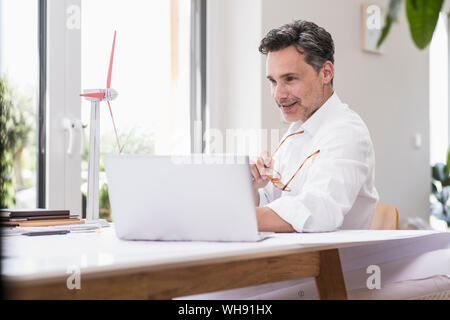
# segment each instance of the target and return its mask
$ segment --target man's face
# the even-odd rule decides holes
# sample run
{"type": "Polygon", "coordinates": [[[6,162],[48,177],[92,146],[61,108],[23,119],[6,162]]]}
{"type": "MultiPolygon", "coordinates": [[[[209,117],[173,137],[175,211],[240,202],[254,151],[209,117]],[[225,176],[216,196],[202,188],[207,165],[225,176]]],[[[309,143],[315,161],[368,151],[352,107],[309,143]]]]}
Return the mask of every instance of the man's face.
{"type": "Polygon", "coordinates": [[[271,92],[274,99],[278,106],[281,110],[286,121],[293,122],[300,120],[304,122],[323,104],[324,94],[323,72],[316,73],[312,66],[311,66],[304,61],[304,56],[298,52],[293,45],[279,51],[269,52],[266,63],[267,77],[271,83],[271,92]]]}

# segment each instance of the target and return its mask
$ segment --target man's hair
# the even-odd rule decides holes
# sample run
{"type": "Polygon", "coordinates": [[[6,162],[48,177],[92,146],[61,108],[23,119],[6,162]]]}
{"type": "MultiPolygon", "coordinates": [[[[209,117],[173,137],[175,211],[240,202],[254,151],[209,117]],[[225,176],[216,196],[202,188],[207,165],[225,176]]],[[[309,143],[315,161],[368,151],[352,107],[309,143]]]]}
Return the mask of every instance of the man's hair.
{"type": "MultiPolygon", "coordinates": [[[[331,61],[334,65],[334,43],[330,34],[324,28],[320,27],[314,23],[302,20],[297,20],[293,22],[272,30],[268,32],[266,36],[262,39],[258,50],[263,54],[268,54],[269,52],[281,50],[290,46],[293,45],[300,54],[304,55],[304,59],[306,63],[312,66],[314,70],[318,73],[326,61],[331,61]]],[[[331,84],[333,84],[333,80],[332,78],[331,84]]]]}

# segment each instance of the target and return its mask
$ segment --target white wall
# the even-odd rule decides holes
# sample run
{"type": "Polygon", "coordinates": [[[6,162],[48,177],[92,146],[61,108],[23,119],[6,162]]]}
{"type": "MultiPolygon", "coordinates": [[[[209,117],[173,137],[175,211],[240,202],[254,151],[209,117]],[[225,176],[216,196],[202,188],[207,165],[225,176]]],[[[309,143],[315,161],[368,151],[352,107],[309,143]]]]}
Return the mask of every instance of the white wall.
{"type": "MultiPolygon", "coordinates": [[[[211,76],[208,83],[210,87],[210,102],[218,101],[210,105],[211,123],[219,128],[250,126],[265,128],[287,128],[280,119],[280,115],[270,95],[270,89],[265,77],[265,57],[256,58],[259,40],[271,29],[297,19],[310,20],[327,29],[332,35],[336,45],[335,64],[335,88],[340,97],[364,119],[371,133],[376,153],[376,182],[381,202],[395,205],[398,209],[402,220],[407,217],[418,216],[428,220],[428,198],[430,186],[429,152],[428,79],[428,52],[416,49],[411,41],[403,7],[400,12],[399,22],[394,25],[384,46],[382,55],[369,54],[361,51],[361,0],[338,1],[334,0],[292,0],[228,1],[208,1],[208,7],[221,6],[210,18],[210,34],[221,31],[226,39],[223,43],[210,42],[212,53],[223,50],[220,59],[216,56],[211,57],[211,76]],[[414,149],[412,140],[415,133],[422,134],[423,146],[419,149],[414,149]],[[259,63],[259,72],[255,67],[259,63]],[[248,107],[247,101],[253,102],[248,107]],[[261,108],[256,105],[259,100],[261,108]]],[[[388,1],[370,1],[387,7],[388,1]]]]}
{"type": "MultiPolygon", "coordinates": [[[[447,21],[447,35],[449,36],[449,40],[448,44],[449,46],[448,65],[448,74],[450,77],[450,16],[449,14],[447,21]]],[[[448,79],[448,100],[449,104],[448,121],[449,127],[450,127],[450,79],[448,79]]],[[[445,12],[446,12],[450,14],[450,1],[445,1],[443,5],[443,9],[440,11],[445,12]]],[[[448,133],[448,141],[449,145],[448,147],[450,150],[450,128],[449,128],[448,133]]]]}
{"type": "Polygon", "coordinates": [[[258,51],[261,32],[261,10],[262,2],[258,0],[209,0],[207,4],[207,81],[208,85],[207,106],[209,113],[209,127],[222,130],[235,128],[254,129],[259,129],[261,124],[261,88],[258,84],[262,76],[260,62],[262,58],[258,51]]]}

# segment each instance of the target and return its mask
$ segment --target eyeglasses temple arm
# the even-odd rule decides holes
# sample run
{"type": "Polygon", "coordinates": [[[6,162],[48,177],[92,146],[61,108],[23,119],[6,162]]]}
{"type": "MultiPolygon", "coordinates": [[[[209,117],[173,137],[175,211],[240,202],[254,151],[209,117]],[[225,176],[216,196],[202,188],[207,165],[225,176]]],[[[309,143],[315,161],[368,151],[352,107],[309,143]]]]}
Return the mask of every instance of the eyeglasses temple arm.
{"type": "Polygon", "coordinates": [[[317,154],[320,153],[320,150],[318,150],[312,154],[305,159],[301,165],[297,170],[293,176],[291,178],[286,184],[282,190],[286,189],[287,187],[294,178],[295,176],[300,170],[306,162],[308,159],[317,154]]]}

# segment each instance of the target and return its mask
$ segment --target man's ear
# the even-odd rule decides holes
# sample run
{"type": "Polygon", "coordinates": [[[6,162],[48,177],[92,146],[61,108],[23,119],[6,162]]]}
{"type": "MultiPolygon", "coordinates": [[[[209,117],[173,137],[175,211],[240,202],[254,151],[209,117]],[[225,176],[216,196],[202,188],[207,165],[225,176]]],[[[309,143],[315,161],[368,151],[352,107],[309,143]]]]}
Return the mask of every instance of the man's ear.
{"type": "Polygon", "coordinates": [[[332,62],[330,61],[326,61],[322,67],[323,77],[323,84],[330,84],[334,76],[334,66],[332,62]]]}

